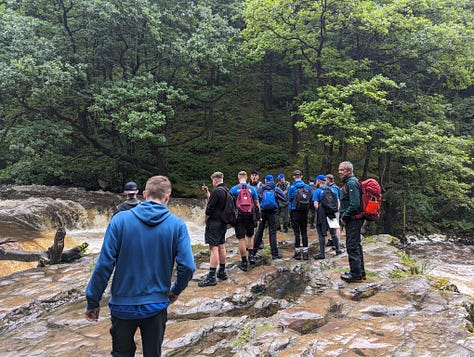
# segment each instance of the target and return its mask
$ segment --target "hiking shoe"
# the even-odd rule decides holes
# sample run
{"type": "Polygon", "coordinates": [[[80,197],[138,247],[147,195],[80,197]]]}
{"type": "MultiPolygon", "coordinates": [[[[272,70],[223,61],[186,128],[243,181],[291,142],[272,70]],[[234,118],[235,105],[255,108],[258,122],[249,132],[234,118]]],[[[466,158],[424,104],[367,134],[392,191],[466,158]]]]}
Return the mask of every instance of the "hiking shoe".
{"type": "Polygon", "coordinates": [[[283,232],[286,233],[288,233],[288,228],[284,228],[283,232]]]}
{"type": "Polygon", "coordinates": [[[208,275],[205,279],[199,282],[198,281],[198,286],[201,287],[213,286],[217,285],[217,281],[215,277],[211,277],[208,275]]]}
{"type": "Polygon", "coordinates": [[[246,272],[248,271],[248,263],[243,261],[241,261],[238,267],[243,271],[246,272]]]}
{"type": "Polygon", "coordinates": [[[217,273],[217,278],[220,280],[227,280],[228,278],[228,274],[227,276],[225,269],[224,271],[220,270],[217,273]]]}
{"type": "Polygon", "coordinates": [[[258,248],[259,250],[263,250],[264,249],[264,245],[263,241],[262,241],[258,248]]]}
{"type": "Polygon", "coordinates": [[[361,282],[363,281],[363,277],[358,277],[353,275],[349,272],[347,272],[341,275],[341,279],[345,281],[350,283],[353,282],[361,282]]]}
{"type": "Polygon", "coordinates": [[[303,260],[308,260],[309,258],[308,252],[303,252],[303,260]]]}
{"type": "Polygon", "coordinates": [[[248,262],[253,265],[253,264],[257,264],[256,263],[255,255],[252,253],[250,253],[248,258],[248,262]]]}
{"type": "Polygon", "coordinates": [[[272,259],[281,259],[284,257],[280,254],[275,254],[277,255],[272,255],[272,259]]]}
{"type": "Polygon", "coordinates": [[[335,255],[338,256],[336,255],[341,255],[342,253],[342,251],[336,251],[335,255]]]}
{"type": "Polygon", "coordinates": [[[300,260],[302,259],[301,252],[295,252],[294,257],[293,255],[293,259],[300,260]]]}
{"type": "Polygon", "coordinates": [[[313,257],[316,261],[317,260],[326,259],[324,258],[326,257],[319,254],[315,255],[313,255],[313,257]]]}
{"type": "Polygon", "coordinates": [[[315,229],[316,228],[314,224],[311,224],[310,227],[310,229],[315,229]]]}
{"type": "Polygon", "coordinates": [[[333,240],[328,240],[326,244],[327,247],[331,247],[335,245],[334,244],[333,240]]]}

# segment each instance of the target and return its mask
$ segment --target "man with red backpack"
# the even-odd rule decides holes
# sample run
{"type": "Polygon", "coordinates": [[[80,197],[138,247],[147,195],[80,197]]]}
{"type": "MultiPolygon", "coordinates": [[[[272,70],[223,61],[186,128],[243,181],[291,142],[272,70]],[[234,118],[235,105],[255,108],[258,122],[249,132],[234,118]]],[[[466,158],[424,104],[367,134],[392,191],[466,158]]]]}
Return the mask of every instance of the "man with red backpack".
{"type": "Polygon", "coordinates": [[[339,164],[338,173],[343,183],[343,187],[340,191],[340,217],[341,223],[345,226],[346,234],[346,246],[350,267],[350,271],[341,275],[341,279],[347,282],[361,282],[366,277],[364,263],[363,252],[361,244],[361,228],[364,222],[364,218],[360,214],[363,210],[361,203],[362,195],[362,191],[358,181],[353,172],[353,164],[347,160],[339,164]]]}
{"type": "Polygon", "coordinates": [[[238,176],[239,184],[234,186],[230,189],[230,193],[234,196],[238,213],[237,220],[235,227],[235,234],[239,244],[239,249],[241,257],[239,268],[244,271],[248,271],[248,263],[255,264],[254,243],[254,232],[256,220],[258,220],[256,213],[260,211],[259,199],[256,188],[247,183],[247,175],[246,171],[239,171],[238,176]]]}

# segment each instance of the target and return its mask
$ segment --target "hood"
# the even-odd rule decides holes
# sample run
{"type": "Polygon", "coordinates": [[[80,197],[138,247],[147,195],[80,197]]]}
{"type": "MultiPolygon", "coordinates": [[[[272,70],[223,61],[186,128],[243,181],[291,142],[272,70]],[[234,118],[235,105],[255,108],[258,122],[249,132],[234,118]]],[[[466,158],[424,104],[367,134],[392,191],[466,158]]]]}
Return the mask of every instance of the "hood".
{"type": "Polygon", "coordinates": [[[171,214],[166,205],[157,203],[152,201],[145,201],[131,210],[132,213],[140,220],[146,224],[150,226],[154,226],[159,224],[163,222],[167,218],[171,215],[171,214]]]}
{"type": "Polygon", "coordinates": [[[268,183],[267,183],[263,186],[263,190],[274,190],[275,188],[275,183],[271,182],[268,183]]]}
{"type": "Polygon", "coordinates": [[[295,181],[293,185],[297,188],[305,187],[307,185],[303,182],[305,181],[300,180],[299,181],[295,181]]]}

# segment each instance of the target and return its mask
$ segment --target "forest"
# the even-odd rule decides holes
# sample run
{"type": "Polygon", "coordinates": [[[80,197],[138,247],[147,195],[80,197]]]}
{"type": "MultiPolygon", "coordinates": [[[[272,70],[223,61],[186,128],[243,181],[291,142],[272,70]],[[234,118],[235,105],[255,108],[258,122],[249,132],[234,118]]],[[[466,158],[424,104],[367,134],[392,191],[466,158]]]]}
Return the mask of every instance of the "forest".
{"type": "Polygon", "coordinates": [[[235,184],[238,170],[259,170],[262,174],[284,172],[290,181],[293,169],[302,169],[305,180],[320,173],[336,173],[339,162],[346,160],[353,162],[357,178],[375,177],[384,189],[383,217],[372,229],[400,236],[441,231],[473,239],[474,225],[473,183],[474,115],[474,1],[468,0],[120,0],[0,0],[0,185],[61,185],[120,192],[125,182],[133,180],[143,187],[148,177],[161,173],[171,178],[175,197],[202,197],[199,187],[214,170],[223,171],[228,185],[235,184]]]}

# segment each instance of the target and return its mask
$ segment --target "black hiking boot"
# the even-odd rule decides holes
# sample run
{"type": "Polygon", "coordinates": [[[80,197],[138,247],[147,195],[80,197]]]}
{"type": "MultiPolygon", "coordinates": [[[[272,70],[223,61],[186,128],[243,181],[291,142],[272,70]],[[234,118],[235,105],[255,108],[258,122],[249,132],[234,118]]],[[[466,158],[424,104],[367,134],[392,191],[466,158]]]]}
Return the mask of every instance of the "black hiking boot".
{"type": "Polygon", "coordinates": [[[303,260],[309,260],[309,257],[308,252],[303,252],[303,260]]]}
{"type": "Polygon", "coordinates": [[[228,275],[227,275],[225,270],[219,270],[217,273],[217,278],[220,280],[226,280],[228,279],[228,275]]]}
{"type": "Polygon", "coordinates": [[[301,252],[295,252],[294,257],[293,255],[293,259],[300,260],[302,259],[301,252]]]}
{"type": "Polygon", "coordinates": [[[243,271],[246,272],[248,271],[248,262],[246,261],[241,261],[238,267],[243,271]]]}
{"type": "Polygon", "coordinates": [[[361,275],[360,277],[352,275],[350,272],[346,272],[341,275],[341,279],[349,283],[356,282],[361,282],[363,281],[363,277],[361,275]]]}
{"type": "Polygon", "coordinates": [[[217,285],[217,281],[215,277],[210,277],[208,274],[206,278],[207,279],[201,280],[203,281],[198,282],[198,286],[201,287],[213,286],[217,285]]]}
{"type": "Polygon", "coordinates": [[[254,264],[256,264],[256,261],[255,256],[253,252],[254,251],[249,251],[249,255],[248,259],[249,263],[253,265],[254,264]]]}

